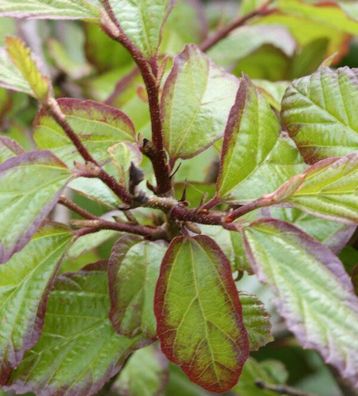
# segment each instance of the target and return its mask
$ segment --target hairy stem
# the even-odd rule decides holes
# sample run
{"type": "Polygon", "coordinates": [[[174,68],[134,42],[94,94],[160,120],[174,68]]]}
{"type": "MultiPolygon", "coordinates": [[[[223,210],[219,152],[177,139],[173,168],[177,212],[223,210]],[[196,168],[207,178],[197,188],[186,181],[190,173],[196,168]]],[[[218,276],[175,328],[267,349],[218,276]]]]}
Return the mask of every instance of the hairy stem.
{"type": "Polygon", "coordinates": [[[84,221],[80,223],[84,227],[76,232],[76,236],[79,237],[100,231],[101,230],[114,230],[120,232],[124,232],[137,235],[140,235],[146,238],[153,240],[163,239],[167,240],[168,239],[166,231],[162,228],[159,227],[155,228],[144,226],[132,224],[113,222],[99,219],[95,220],[84,221]]]}
{"type": "Polygon", "coordinates": [[[219,30],[211,36],[201,44],[200,48],[204,53],[210,49],[223,39],[227,37],[232,31],[246,24],[247,22],[256,17],[265,16],[270,14],[276,11],[275,9],[270,9],[269,6],[272,2],[272,0],[268,0],[264,5],[248,14],[244,16],[240,17],[236,19],[226,26],[219,30]]]}
{"type": "Polygon", "coordinates": [[[256,381],[255,384],[259,389],[268,390],[276,393],[280,395],[295,396],[314,396],[313,394],[304,392],[294,388],[282,385],[274,385],[268,384],[262,381],[256,381]]]}
{"type": "MultiPolygon", "coordinates": [[[[171,191],[171,185],[170,170],[166,155],[164,148],[163,133],[160,105],[160,90],[156,60],[148,61],[141,52],[131,41],[125,34],[116,20],[108,0],[102,0],[107,12],[102,15],[102,28],[111,38],[117,41],[121,44],[128,50],[139,69],[143,79],[146,88],[148,99],[152,130],[152,137],[153,149],[148,156],[151,160],[157,182],[157,195],[168,195],[171,191]]],[[[148,154],[145,150],[144,154],[148,154]]]]}
{"type": "Polygon", "coordinates": [[[78,214],[82,217],[86,219],[92,220],[96,220],[97,216],[94,215],[76,204],[65,196],[61,196],[58,202],[60,204],[66,207],[72,211],[78,214]]]}

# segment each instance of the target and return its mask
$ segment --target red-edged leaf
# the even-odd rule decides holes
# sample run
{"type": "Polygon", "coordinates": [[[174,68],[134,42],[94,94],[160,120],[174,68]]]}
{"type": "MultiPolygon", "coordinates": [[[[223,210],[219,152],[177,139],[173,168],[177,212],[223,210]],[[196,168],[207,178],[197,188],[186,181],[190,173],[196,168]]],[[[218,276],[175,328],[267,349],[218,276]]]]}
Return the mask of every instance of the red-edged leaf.
{"type": "Polygon", "coordinates": [[[343,376],[349,379],[353,384],[358,385],[358,346],[357,342],[358,326],[358,300],[354,293],[351,281],[342,264],[330,249],[321,244],[297,228],[287,223],[272,219],[262,219],[253,223],[244,230],[245,244],[246,253],[253,267],[261,280],[271,285],[274,289],[278,297],[275,301],[281,314],[286,320],[289,328],[305,347],[319,350],[327,362],[337,367],[343,376]]]}
{"type": "MultiPolygon", "coordinates": [[[[123,141],[135,142],[135,132],[133,124],[129,118],[121,111],[113,107],[91,100],[85,100],[66,98],[60,98],[58,102],[62,111],[66,116],[69,123],[87,148],[95,157],[99,161],[109,158],[107,148],[123,141]]],[[[50,117],[44,108],[38,114],[34,123],[34,139],[37,145],[42,149],[50,149],[62,160],[68,165],[72,165],[73,161],[78,158],[78,154],[75,148],[60,126],[50,117]]]]}
{"type": "Polygon", "coordinates": [[[198,236],[193,238],[187,237],[178,237],[173,240],[163,260],[155,297],[155,313],[157,320],[157,331],[163,351],[169,359],[179,365],[192,381],[213,392],[225,392],[235,385],[240,375],[244,363],[248,357],[249,345],[247,333],[243,324],[241,304],[232,276],[229,262],[216,243],[210,238],[206,236],[198,236]]]}
{"type": "Polygon", "coordinates": [[[126,235],[119,239],[114,248],[110,258],[108,271],[109,275],[109,285],[111,304],[110,318],[116,331],[120,334],[132,337],[139,334],[143,334],[147,338],[152,339],[156,337],[156,327],[153,304],[155,288],[159,275],[160,266],[165,250],[165,245],[149,241],[145,241],[140,237],[126,235]]]}
{"type": "Polygon", "coordinates": [[[4,384],[12,368],[16,367],[22,359],[26,350],[30,349],[38,341],[43,324],[47,303],[48,295],[61,258],[69,244],[71,235],[68,229],[59,225],[47,225],[38,232],[24,249],[16,254],[5,264],[0,267],[0,383],[4,384]]]}
{"type": "Polygon", "coordinates": [[[15,141],[5,136],[0,136],[0,163],[1,163],[10,158],[24,153],[24,151],[20,145],[15,141]]]}
{"type": "Polygon", "coordinates": [[[71,178],[71,174],[64,164],[48,151],[36,151],[17,156],[9,159],[0,165],[0,263],[4,263],[16,252],[22,249],[43,222],[55,205],[62,191],[71,178]]]}

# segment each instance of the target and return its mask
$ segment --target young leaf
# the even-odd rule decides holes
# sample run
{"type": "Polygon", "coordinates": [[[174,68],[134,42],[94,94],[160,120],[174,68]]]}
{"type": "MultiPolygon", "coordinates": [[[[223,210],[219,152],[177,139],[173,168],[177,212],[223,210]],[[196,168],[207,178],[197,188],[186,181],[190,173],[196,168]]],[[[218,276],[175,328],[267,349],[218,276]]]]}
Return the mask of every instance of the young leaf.
{"type": "Polygon", "coordinates": [[[302,182],[297,186],[291,190],[296,181],[296,177],[294,177],[281,187],[275,194],[280,197],[281,192],[285,195],[282,201],[302,210],[317,216],[350,224],[358,224],[358,153],[356,154],[351,154],[341,158],[328,158],[317,163],[308,168],[306,172],[302,174],[302,182]],[[291,191],[287,194],[284,192],[291,191]]]}
{"type": "Polygon", "coordinates": [[[173,1],[171,0],[137,0],[134,2],[130,0],[108,0],[104,1],[109,5],[115,19],[123,31],[127,36],[135,45],[147,58],[151,58],[156,55],[158,49],[160,44],[162,27],[170,11],[173,1]]]}
{"type": "Polygon", "coordinates": [[[146,338],[153,339],[156,337],[156,324],[153,305],[155,289],[156,283],[159,277],[160,265],[166,249],[164,245],[148,241],[142,241],[142,238],[134,236],[123,236],[116,244],[112,252],[109,264],[109,286],[111,302],[110,318],[116,331],[120,334],[132,337],[138,334],[143,334],[146,338]]]}
{"type": "Polygon", "coordinates": [[[225,132],[221,163],[221,167],[217,184],[218,195],[236,203],[244,203],[274,190],[286,180],[298,172],[304,169],[303,161],[292,141],[285,135],[280,136],[280,124],[275,114],[265,99],[245,76],[241,81],[235,104],[231,111],[225,132]],[[260,182],[265,178],[265,183],[260,182]]]}
{"type": "Polygon", "coordinates": [[[241,307],[236,288],[231,273],[230,264],[216,243],[207,236],[198,236],[193,238],[185,237],[178,237],[173,240],[163,260],[155,297],[155,313],[157,320],[157,331],[162,349],[168,358],[180,366],[192,381],[213,392],[225,392],[235,385],[241,372],[244,363],[248,355],[248,338],[243,323],[241,307]]]}
{"type": "Polygon", "coordinates": [[[68,229],[61,226],[51,226],[43,227],[22,251],[16,254],[5,264],[0,267],[0,349],[0,385],[4,383],[12,368],[16,367],[23,357],[24,353],[36,343],[40,334],[46,309],[47,299],[51,284],[58,267],[58,263],[69,243],[71,235],[68,229]]]}
{"type": "Polygon", "coordinates": [[[33,58],[30,50],[20,38],[16,37],[6,37],[6,49],[12,62],[22,75],[24,79],[28,82],[32,95],[36,98],[41,101],[45,100],[48,96],[51,88],[47,77],[43,76],[33,58]]]}
{"type": "Polygon", "coordinates": [[[249,339],[249,343],[250,351],[255,351],[273,340],[271,332],[271,325],[268,313],[266,311],[262,302],[254,295],[249,294],[241,292],[239,293],[241,305],[242,305],[243,320],[249,339]]]}
{"type": "Polygon", "coordinates": [[[113,385],[111,389],[116,395],[137,396],[158,396],[162,395],[168,379],[168,362],[161,352],[154,345],[150,345],[135,352],[131,357],[129,361],[121,372],[118,378],[113,385]]]}
{"type": "Polygon", "coordinates": [[[342,156],[358,150],[358,116],[355,110],[358,105],[358,78],[357,69],[351,69],[345,67],[334,70],[323,68],[310,76],[295,80],[287,90],[282,103],[282,116],[288,131],[297,144],[306,161],[312,163],[324,158],[336,156],[342,156]]]}
{"type": "MultiPolygon", "coordinates": [[[[126,115],[116,108],[90,100],[84,100],[65,98],[61,98],[58,102],[69,123],[85,145],[98,161],[101,161],[108,158],[107,149],[111,146],[122,141],[135,141],[135,134],[134,127],[130,119],[126,115]]],[[[78,159],[78,154],[75,148],[62,129],[47,113],[45,109],[42,109],[37,116],[34,125],[34,139],[39,148],[52,150],[55,154],[67,164],[72,165],[74,160],[78,159]]]]}
{"type": "Polygon", "coordinates": [[[176,57],[173,68],[166,81],[163,92],[161,103],[163,114],[163,123],[165,146],[172,160],[190,158],[207,148],[222,136],[227,118],[234,102],[239,82],[232,76],[217,67],[194,45],[188,45],[181,54],[176,57]]]}
{"type": "Polygon", "coordinates": [[[244,230],[246,252],[251,263],[261,280],[271,285],[276,291],[278,297],[277,304],[280,313],[286,320],[289,328],[305,347],[318,349],[327,361],[337,367],[343,376],[358,384],[358,347],[355,341],[358,328],[358,299],[354,294],[350,280],[338,258],[327,248],[292,225],[273,219],[264,219],[253,223],[244,230]]]}
{"type": "Polygon", "coordinates": [[[100,0],[25,0],[0,0],[0,16],[7,16],[15,18],[53,19],[83,19],[95,21],[99,19],[99,14],[100,0]]]}
{"type": "Polygon", "coordinates": [[[24,153],[24,151],[19,144],[15,141],[5,136],[0,136],[0,164],[10,158],[24,153]]]}
{"type": "Polygon", "coordinates": [[[11,158],[0,165],[0,263],[4,263],[16,252],[22,249],[36,231],[55,205],[60,194],[72,176],[69,171],[62,162],[61,162],[49,152],[45,151],[43,152],[34,152],[26,153],[16,157],[11,158]]]}
{"type": "Polygon", "coordinates": [[[109,309],[107,276],[105,271],[91,270],[59,277],[49,297],[43,332],[41,338],[34,348],[27,353],[24,359],[12,374],[8,381],[7,386],[16,392],[23,393],[30,391],[51,396],[61,394],[65,395],[87,396],[96,394],[108,380],[118,372],[130,353],[138,347],[141,342],[141,337],[129,338],[117,335],[114,331],[108,318],[109,309]]]}

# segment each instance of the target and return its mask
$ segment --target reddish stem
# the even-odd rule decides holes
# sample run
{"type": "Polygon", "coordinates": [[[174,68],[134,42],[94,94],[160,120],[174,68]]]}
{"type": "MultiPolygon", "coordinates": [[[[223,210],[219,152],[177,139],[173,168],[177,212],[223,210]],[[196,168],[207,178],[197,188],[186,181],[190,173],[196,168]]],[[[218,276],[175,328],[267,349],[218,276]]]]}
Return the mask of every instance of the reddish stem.
{"type": "Polygon", "coordinates": [[[243,16],[236,19],[220,30],[219,30],[211,36],[201,44],[200,48],[204,53],[210,49],[223,39],[227,37],[232,31],[246,24],[247,22],[256,17],[265,16],[270,14],[276,11],[276,9],[270,9],[268,8],[272,1],[270,0],[263,5],[259,8],[243,16]]]}
{"type": "Polygon", "coordinates": [[[152,140],[155,150],[150,157],[153,167],[157,182],[157,191],[158,195],[167,195],[171,190],[171,185],[170,170],[164,148],[163,133],[160,104],[160,93],[158,77],[158,72],[155,59],[148,61],[139,50],[126,35],[118,23],[113,12],[108,0],[103,0],[107,15],[103,15],[102,27],[105,32],[113,39],[117,41],[121,44],[128,50],[140,71],[147,91],[152,129],[152,140]]]}
{"type": "Polygon", "coordinates": [[[72,211],[78,214],[82,217],[86,219],[92,220],[96,220],[98,216],[96,216],[82,208],[66,197],[65,196],[61,196],[58,202],[60,204],[66,207],[72,211]]]}

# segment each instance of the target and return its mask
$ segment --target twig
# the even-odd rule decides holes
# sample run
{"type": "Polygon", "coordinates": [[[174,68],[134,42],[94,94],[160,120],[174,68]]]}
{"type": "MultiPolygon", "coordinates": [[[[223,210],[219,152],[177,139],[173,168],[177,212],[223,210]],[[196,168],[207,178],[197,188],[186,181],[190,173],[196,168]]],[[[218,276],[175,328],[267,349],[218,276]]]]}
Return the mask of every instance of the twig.
{"type": "Polygon", "coordinates": [[[166,231],[162,228],[158,227],[154,228],[146,226],[142,226],[133,224],[121,223],[113,222],[100,219],[95,220],[91,220],[87,221],[77,222],[77,224],[84,227],[76,232],[76,236],[79,237],[89,234],[97,232],[101,230],[114,230],[120,232],[124,232],[137,235],[140,235],[152,240],[156,240],[161,239],[167,240],[168,238],[166,231]]]}
{"type": "Polygon", "coordinates": [[[66,207],[72,211],[78,214],[82,217],[86,219],[92,220],[96,220],[98,217],[94,215],[82,208],[66,197],[65,196],[61,196],[58,202],[60,204],[66,207]]]}
{"type": "Polygon", "coordinates": [[[315,395],[311,393],[307,393],[294,388],[282,385],[274,385],[268,384],[263,381],[257,380],[259,381],[255,381],[255,385],[260,389],[267,390],[274,392],[280,395],[295,396],[315,396],[315,395]]]}
{"type": "Polygon", "coordinates": [[[141,52],[131,41],[126,35],[118,23],[114,15],[108,0],[102,0],[106,11],[102,16],[102,28],[111,38],[117,41],[121,44],[128,50],[139,69],[141,74],[147,91],[152,129],[152,141],[154,149],[149,157],[152,163],[157,182],[157,191],[158,195],[167,195],[171,190],[171,185],[170,170],[164,148],[163,133],[159,95],[159,86],[157,65],[154,57],[150,62],[145,58],[141,52]]]}
{"type": "Polygon", "coordinates": [[[227,37],[231,32],[239,27],[244,25],[250,20],[256,17],[269,15],[277,10],[268,8],[272,1],[273,0],[268,0],[264,5],[248,14],[244,16],[240,17],[236,19],[226,26],[219,30],[201,44],[200,48],[204,53],[210,49],[223,39],[227,37]]]}

